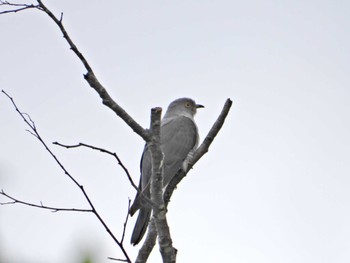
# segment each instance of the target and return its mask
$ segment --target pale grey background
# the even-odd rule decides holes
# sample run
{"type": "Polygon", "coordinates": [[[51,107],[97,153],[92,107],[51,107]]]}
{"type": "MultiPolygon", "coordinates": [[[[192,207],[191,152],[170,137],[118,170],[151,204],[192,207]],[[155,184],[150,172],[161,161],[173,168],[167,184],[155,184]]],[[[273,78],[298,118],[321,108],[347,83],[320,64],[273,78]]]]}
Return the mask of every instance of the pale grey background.
{"type": "MultiPolygon", "coordinates": [[[[93,67],[98,77],[113,97],[144,127],[148,127],[150,107],[165,106],[175,98],[189,96],[207,107],[196,115],[201,138],[206,134],[219,113],[226,98],[230,97],[235,102],[225,125],[207,154],[195,167],[175,192],[168,215],[179,262],[302,263],[344,263],[350,261],[350,223],[349,106],[350,30],[350,1],[99,1],[46,1],[56,14],[64,11],[64,22],[70,34],[93,67]]],[[[21,13],[0,16],[1,57],[0,64],[0,86],[13,96],[22,110],[30,114],[46,142],[58,141],[65,143],[85,142],[116,151],[137,182],[139,174],[139,161],[144,142],[107,108],[102,105],[96,93],[87,85],[82,76],[85,70],[67,45],[58,29],[46,15],[37,11],[26,11],[21,13]]],[[[56,213],[17,205],[0,207],[0,258],[4,262],[77,262],[88,253],[98,262],[107,262],[107,256],[117,257],[122,254],[96,219],[90,214],[56,213]]],[[[55,206],[86,207],[86,203],[79,191],[66,177],[35,138],[25,131],[26,127],[5,96],[0,95],[0,188],[21,199],[55,206]]],[[[127,200],[135,195],[123,172],[110,157],[86,149],[66,150],[52,146],[53,150],[71,173],[83,184],[98,209],[116,234],[120,236],[127,208],[127,200]]],[[[127,233],[128,242],[134,222],[134,218],[129,222],[127,233]]],[[[150,262],[161,262],[156,249],[150,262]]],[[[130,256],[135,257],[137,249],[127,245],[130,256]]]]}

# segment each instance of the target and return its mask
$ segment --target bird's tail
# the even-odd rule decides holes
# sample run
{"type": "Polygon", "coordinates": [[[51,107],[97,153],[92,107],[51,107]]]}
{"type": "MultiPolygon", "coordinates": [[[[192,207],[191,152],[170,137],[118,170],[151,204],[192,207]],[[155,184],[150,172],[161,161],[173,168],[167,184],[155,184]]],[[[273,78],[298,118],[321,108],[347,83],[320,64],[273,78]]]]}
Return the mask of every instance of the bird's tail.
{"type": "Polygon", "coordinates": [[[135,246],[136,245],[140,242],[144,235],[147,229],[151,214],[152,208],[142,207],[139,211],[138,217],[132,234],[131,239],[131,244],[135,246]]]}

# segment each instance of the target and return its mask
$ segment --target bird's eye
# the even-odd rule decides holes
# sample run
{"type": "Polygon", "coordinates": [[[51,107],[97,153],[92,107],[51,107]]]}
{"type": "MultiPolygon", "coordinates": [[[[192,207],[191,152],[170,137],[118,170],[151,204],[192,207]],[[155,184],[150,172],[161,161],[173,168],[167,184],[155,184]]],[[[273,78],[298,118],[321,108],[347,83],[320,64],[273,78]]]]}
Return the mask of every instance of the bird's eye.
{"type": "Polygon", "coordinates": [[[191,105],[188,101],[186,104],[185,102],[185,107],[190,108],[191,106],[191,105]]]}

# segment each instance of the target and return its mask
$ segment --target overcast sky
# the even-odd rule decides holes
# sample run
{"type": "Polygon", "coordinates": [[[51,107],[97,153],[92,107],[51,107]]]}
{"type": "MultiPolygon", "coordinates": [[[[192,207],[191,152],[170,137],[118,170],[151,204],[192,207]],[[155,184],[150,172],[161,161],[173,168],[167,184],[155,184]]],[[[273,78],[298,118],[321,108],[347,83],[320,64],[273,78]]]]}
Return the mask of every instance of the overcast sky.
{"type": "MultiPolygon", "coordinates": [[[[350,28],[350,1],[147,1],[59,1],[45,0],[46,5],[56,14],[64,13],[63,21],[69,34],[90,63],[99,79],[116,101],[144,127],[148,127],[151,107],[165,107],[174,99],[187,96],[206,106],[195,116],[202,140],[220,112],[226,99],[231,98],[234,103],[223,128],[207,153],[180,184],[170,203],[168,217],[174,244],[178,251],[178,262],[301,263],[350,263],[350,125],[349,121],[350,105],[350,28]]],[[[0,87],[13,96],[20,109],[30,115],[42,136],[67,169],[84,187],[100,213],[115,234],[120,238],[129,198],[134,199],[135,193],[122,170],[111,157],[86,149],[66,150],[50,144],[55,141],[68,144],[83,142],[117,152],[137,183],[139,176],[139,164],[144,142],[109,109],[102,105],[98,96],[83,79],[85,70],[68,46],[55,24],[42,12],[32,10],[0,16],[1,57],[0,62],[0,87]]],[[[7,263],[74,263],[89,255],[97,262],[109,262],[106,257],[122,257],[120,250],[93,215],[68,212],[54,213],[21,205],[0,206],[0,261],[7,263]]],[[[0,94],[0,189],[25,201],[60,207],[88,208],[87,204],[78,188],[68,179],[38,141],[26,131],[27,127],[15,111],[8,98],[0,94]]],[[[134,259],[139,249],[128,244],[136,217],[130,219],[127,229],[125,245],[130,256],[134,259]]],[[[157,247],[150,262],[162,262],[157,247]]]]}

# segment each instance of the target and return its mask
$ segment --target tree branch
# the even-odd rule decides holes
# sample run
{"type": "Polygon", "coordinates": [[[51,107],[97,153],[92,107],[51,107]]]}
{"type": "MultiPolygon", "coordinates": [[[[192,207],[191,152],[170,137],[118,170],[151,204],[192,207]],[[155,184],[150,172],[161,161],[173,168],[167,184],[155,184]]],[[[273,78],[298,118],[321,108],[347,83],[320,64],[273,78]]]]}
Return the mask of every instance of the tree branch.
{"type": "Polygon", "coordinates": [[[14,13],[25,10],[34,8],[38,10],[42,11],[48,15],[54,22],[58,26],[70,48],[75,54],[79,59],[87,71],[87,73],[83,76],[88,83],[99,95],[102,100],[103,104],[112,110],[136,133],[143,138],[146,142],[150,141],[150,135],[148,130],[144,129],[118,104],[114,101],[103,86],[98,80],[92,68],[84,56],[77,47],[71,38],[68,34],[63,24],[63,13],[60,14],[60,18],[58,18],[52,13],[50,9],[46,7],[41,0],[37,0],[38,5],[20,4],[13,4],[6,1],[0,1],[0,5],[6,6],[15,7],[15,9],[7,10],[0,13],[1,14],[10,13],[14,13]]]}
{"type": "MultiPolygon", "coordinates": [[[[126,232],[126,228],[129,217],[129,212],[131,203],[131,199],[128,199],[128,206],[127,215],[125,221],[123,225],[123,229],[121,241],[119,242],[123,243],[124,241],[125,234],[126,232]]],[[[127,259],[120,259],[112,257],[108,257],[108,259],[121,262],[128,262],[127,259]]]]}
{"type": "Polygon", "coordinates": [[[129,262],[127,260],[121,259],[110,257],[107,258],[110,260],[122,262],[129,262]]]}
{"type": "Polygon", "coordinates": [[[19,200],[7,194],[2,190],[0,191],[0,195],[2,195],[6,197],[11,200],[13,201],[9,202],[0,202],[0,205],[3,205],[18,204],[16,203],[21,204],[37,208],[45,209],[50,210],[53,212],[67,211],[74,212],[93,212],[93,210],[91,209],[85,209],[67,208],[61,208],[49,206],[45,206],[41,201],[40,204],[40,205],[19,200]]]}
{"type": "Polygon", "coordinates": [[[117,154],[108,150],[98,147],[90,145],[83,143],[79,143],[75,145],[65,145],[58,142],[53,142],[54,145],[56,145],[69,149],[81,147],[84,147],[99,151],[103,153],[105,153],[114,157],[127,175],[129,181],[133,187],[142,197],[145,201],[152,205],[153,204],[151,200],[143,194],[143,193],[137,186],[132,179],[132,178],[128,170],[121,161],[117,154]]]}
{"type": "Polygon", "coordinates": [[[56,23],[70,47],[70,48],[76,55],[82,63],[87,71],[87,73],[83,76],[88,83],[99,95],[102,100],[103,104],[112,110],[135,132],[143,138],[146,142],[150,141],[150,135],[148,131],[144,129],[120,106],[114,101],[103,86],[98,80],[95,75],[91,67],[86,59],[74,43],[68,34],[62,22],[62,14],[60,20],[45,6],[41,0],[37,0],[39,4],[39,8],[38,9],[44,12],[56,23]]]}
{"type": "Polygon", "coordinates": [[[124,223],[123,226],[123,230],[121,239],[121,243],[123,243],[125,235],[127,223],[129,218],[130,213],[129,215],[129,212],[131,203],[131,199],[129,197],[128,202],[128,209],[126,214],[126,218],[124,223]]]}
{"type": "Polygon", "coordinates": [[[162,151],[160,147],[160,138],[161,116],[162,108],[153,108],[151,112],[151,128],[152,140],[149,146],[150,151],[152,158],[152,172],[150,189],[151,195],[151,199],[154,204],[152,208],[153,208],[153,218],[156,228],[158,236],[158,241],[160,248],[161,255],[164,263],[176,263],[176,254],[177,250],[172,246],[172,239],[171,239],[169,227],[167,222],[165,205],[163,198],[163,161],[164,157],[162,151]]]}
{"type": "Polygon", "coordinates": [[[102,148],[90,145],[84,143],[80,143],[73,145],[68,145],[62,144],[58,142],[53,142],[54,145],[57,145],[63,147],[67,149],[77,148],[80,147],[84,147],[99,151],[103,153],[105,153],[112,156],[116,159],[118,163],[122,168],[127,176],[128,179],[132,186],[138,191],[139,191],[138,187],[137,187],[132,178],[128,170],[122,162],[121,160],[116,153],[102,148]]]}
{"type": "Polygon", "coordinates": [[[146,263],[150,254],[152,251],[156,243],[157,233],[156,227],[154,221],[152,217],[151,219],[148,228],[148,230],[145,241],[144,242],[139,250],[138,255],[135,261],[135,263],[146,263]]]}
{"type": "Polygon", "coordinates": [[[122,243],[115,236],[106,224],[97,211],[85,190],[83,185],[79,184],[77,180],[72,176],[59,160],[50,149],[40,135],[34,123],[28,114],[21,112],[14,101],[12,97],[10,97],[3,89],[2,91],[11,101],[15,109],[24,121],[30,128],[30,132],[36,137],[59,166],[64,173],[64,174],[68,176],[71,181],[80,189],[83,195],[91,208],[91,212],[96,216],[99,221],[121,250],[127,261],[131,263],[131,261],[122,243]]]}
{"type": "Polygon", "coordinates": [[[14,13],[26,10],[36,8],[34,9],[39,9],[39,5],[27,4],[18,4],[10,3],[7,1],[0,1],[0,6],[7,6],[12,8],[13,7],[15,9],[4,10],[6,11],[1,11],[0,14],[14,13]]]}

